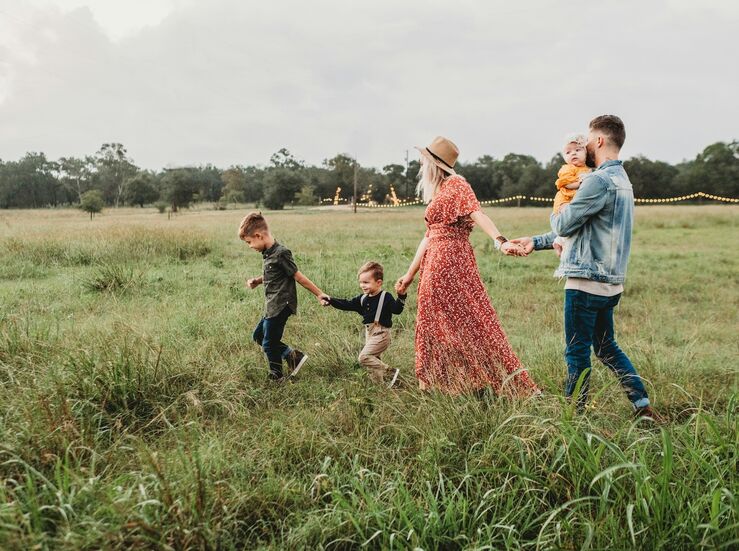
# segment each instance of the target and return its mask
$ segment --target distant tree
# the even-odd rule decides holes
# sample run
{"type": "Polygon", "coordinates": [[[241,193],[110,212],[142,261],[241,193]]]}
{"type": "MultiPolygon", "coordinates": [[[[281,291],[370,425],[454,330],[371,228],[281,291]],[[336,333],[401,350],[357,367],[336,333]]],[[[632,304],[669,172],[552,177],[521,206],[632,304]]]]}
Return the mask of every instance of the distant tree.
{"type": "Polygon", "coordinates": [[[294,157],[287,148],[281,148],[280,150],[271,156],[270,161],[271,166],[275,168],[284,168],[292,170],[298,170],[304,167],[304,162],[294,157]]]}
{"type": "Polygon", "coordinates": [[[0,172],[0,208],[37,208],[56,205],[68,202],[68,198],[65,190],[57,178],[58,168],[56,163],[48,160],[43,153],[29,152],[18,161],[3,163],[0,172]]]}
{"type": "Polygon", "coordinates": [[[420,170],[420,160],[411,160],[408,164],[405,174],[404,196],[409,197],[416,197],[416,190],[419,178],[418,174],[420,170]]]}
{"type": "Polygon", "coordinates": [[[161,178],[161,184],[162,194],[171,206],[172,212],[177,212],[179,208],[188,208],[192,202],[197,199],[198,189],[198,183],[191,170],[187,169],[172,169],[166,171],[161,178]]]}
{"type": "Polygon", "coordinates": [[[80,209],[90,214],[90,219],[92,220],[95,214],[101,212],[105,204],[101,192],[98,190],[89,190],[83,194],[80,203],[80,209]]]}
{"type": "Polygon", "coordinates": [[[500,197],[500,188],[501,182],[495,180],[496,170],[499,162],[491,156],[486,155],[479,158],[473,163],[461,163],[456,167],[456,171],[467,179],[479,199],[484,200],[494,199],[500,197]]]}
{"type": "Polygon", "coordinates": [[[194,181],[197,186],[198,197],[200,201],[208,201],[215,202],[219,200],[223,193],[223,182],[221,176],[221,171],[213,165],[209,164],[201,167],[188,168],[194,181]]]}
{"type": "Polygon", "coordinates": [[[300,171],[286,168],[272,168],[267,173],[264,182],[264,192],[263,203],[268,209],[277,210],[283,209],[285,205],[293,200],[296,194],[305,184],[305,180],[300,171]]]}
{"type": "Polygon", "coordinates": [[[138,205],[143,208],[145,204],[152,203],[158,199],[160,194],[155,184],[156,180],[154,175],[146,171],[141,171],[134,176],[129,178],[124,182],[125,196],[126,202],[133,205],[138,205]]]}
{"type": "Polygon", "coordinates": [[[676,187],[674,181],[678,173],[678,169],[670,164],[660,161],[653,161],[648,159],[643,156],[637,156],[629,159],[624,162],[624,167],[632,184],[634,196],[641,198],[664,198],[676,195],[676,187]]]}
{"type": "Polygon", "coordinates": [[[529,155],[525,155],[509,153],[496,165],[496,169],[494,173],[493,180],[495,186],[500,185],[500,197],[508,197],[526,193],[524,188],[529,189],[536,186],[531,184],[537,181],[537,177],[540,173],[541,167],[536,159],[529,155]]]}
{"type": "Polygon", "coordinates": [[[332,197],[338,187],[341,187],[341,197],[349,199],[353,196],[353,183],[355,168],[359,168],[357,161],[345,154],[338,154],[332,158],[324,160],[323,164],[326,169],[326,181],[330,190],[329,195],[332,197]]]}
{"type": "MultiPolygon", "coordinates": [[[[397,195],[403,198],[411,197],[413,193],[408,185],[405,176],[406,167],[399,164],[391,164],[383,166],[382,173],[384,177],[384,182],[385,193],[387,193],[387,189],[392,185],[395,190],[397,195]]],[[[376,192],[372,194],[377,197],[379,193],[376,192]]]]}
{"type": "Polygon", "coordinates": [[[676,187],[679,192],[685,194],[701,191],[721,196],[739,197],[739,142],[733,141],[729,143],[718,142],[708,146],[692,161],[686,162],[678,166],[678,174],[676,178],[676,187]]]}
{"type": "Polygon", "coordinates": [[[243,170],[239,167],[231,167],[221,173],[221,179],[223,183],[222,196],[226,202],[237,203],[244,202],[246,195],[246,176],[243,170]]]}
{"type": "Polygon", "coordinates": [[[264,168],[253,166],[248,166],[243,169],[245,178],[244,197],[244,201],[257,203],[262,199],[264,192],[264,180],[266,175],[266,171],[264,168]]]}
{"type": "Polygon", "coordinates": [[[295,198],[295,202],[300,205],[308,206],[317,204],[318,200],[315,194],[315,187],[308,184],[302,186],[299,192],[296,193],[295,198]]]}
{"type": "Polygon", "coordinates": [[[561,155],[557,153],[544,165],[540,174],[540,179],[539,184],[532,194],[538,197],[554,197],[557,191],[556,186],[557,175],[564,161],[561,155]]]}
{"type": "Polygon", "coordinates": [[[391,187],[395,190],[396,196],[399,198],[405,197],[401,188],[403,184],[402,179],[394,180],[386,175],[379,172],[373,168],[367,168],[363,167],[358,172],[358,186],[360,197],[365,194],[369,193],[369,199],[374,202],[379,203],[384,203],[389,198],[391,187]]]}
{"type": "Polygon", "coordinates": [[[118,207],[123,199],[125,182],[137,172],[137,168],[131,159],[128,157],[126,148],[121,143],[104,143],[94,157],[101,185],[104,198],[110,203],[118,207]]]}
{"type": "Polygon", "coordinates": [[[93,157],[87,156],[83,158],[69,157],[63,157],[59,159],[58,165],[61,178],[61,183],[69,190],[76,195],[78,202],[81,202],[83,193],[89,189],[92,184],[95,161],[93,157]]]}

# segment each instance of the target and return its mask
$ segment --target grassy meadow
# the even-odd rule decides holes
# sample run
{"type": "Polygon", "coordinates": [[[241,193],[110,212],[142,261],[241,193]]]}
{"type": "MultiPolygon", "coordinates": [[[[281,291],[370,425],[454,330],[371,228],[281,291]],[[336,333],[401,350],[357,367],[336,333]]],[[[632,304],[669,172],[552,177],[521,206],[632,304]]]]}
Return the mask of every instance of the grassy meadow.
{"type": "MultiPolygon", "coordinates": [[[[666,549],[737,549],[739,545],[738,320],[739,206],[639,207],[626,292],[617,313],[617,338],[646,381],[654,406],[670,420],[663,428],[632,421],[628,402],[611,374],[596,361],[591,384],[592,401],[584,415],[575,415],[560,397],[563,378],[562,283],[552,277],[557,257],[549,250],[524,259],[500,256],[479,229],[472,234],[478,263],[489,294],[514,347],[546,396],[536,401],[512,401],[488,395],[455,397],[418,392],[413,374],[414,286],[384,361],[401,368],[402,387],[396,391],[373,387],[355,359],[362,342],[360,317],[320,306],[313,296],[300,288],[300,313],[288,322],[285,340],[312,356],[295,381],[278,387],[267,382],[265,359],[250,335],[262,312],[263,290],[247,291],[244,280],[261,272],[261,258],[235,237],[244,210],[190,210],[170,218],[151,209],[108,210],[94,219],[74,210],[0,211],[0,549],[666,549]]],[[[292,249],[301,271],[334,297],[357,295],[356,268],[368,259],[384,263],[388,288],[406,270],[424,230],[422,208],[361,211],[294,210],[267,215],[278,240],[292,249]]],[[[549,227],[546,208],[490,208],[486,211],[508,237],[539,232],[549,227]]]]}

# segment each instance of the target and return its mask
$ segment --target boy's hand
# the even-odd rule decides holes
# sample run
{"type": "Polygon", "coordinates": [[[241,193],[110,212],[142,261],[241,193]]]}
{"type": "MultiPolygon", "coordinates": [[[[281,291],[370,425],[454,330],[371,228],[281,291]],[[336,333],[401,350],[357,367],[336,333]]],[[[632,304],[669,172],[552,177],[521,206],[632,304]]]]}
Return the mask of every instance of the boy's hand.
{"type": "Polygon", "coordinates": [[[563,249],[562,245],[560,243],[554,242],[552,246],[556,253],[558,257],[562,257],[561,256],[563,249]]]}
{"type": "Polygon", "coordinates": [[[330,297],[324,293],[323,293],[319,295],[318,294],[317,298],[321,305],[325,306],[329,306],[330,304],[330,297]]]}
{"type": "Polygon", "coordinates": [[[261,279],[259,278],[249,278],[251,279],[247,279],[246,284],[250,289],[254,289],[255,288],[261,284],[261,279]]]}

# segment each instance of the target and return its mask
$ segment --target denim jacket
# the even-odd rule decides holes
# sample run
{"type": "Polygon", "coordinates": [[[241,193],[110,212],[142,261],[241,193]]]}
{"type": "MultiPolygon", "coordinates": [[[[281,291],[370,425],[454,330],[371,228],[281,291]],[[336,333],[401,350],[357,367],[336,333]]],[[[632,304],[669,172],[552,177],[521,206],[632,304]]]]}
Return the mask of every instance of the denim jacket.
{"type": "Polygon", "coordinates": [[[614,284],[624,283],[630,251],[634,202],[632,186],[620,160],[612,160],[604,163],[585,177],[572,202],[557,214],[552,214],[550,220],[553,232],[532,237],[535,250],[552,248],[552,243],[557,236],[570,237],[572,241],[568,251],[562,256],[554,277],[574,277],[614,284]]]}

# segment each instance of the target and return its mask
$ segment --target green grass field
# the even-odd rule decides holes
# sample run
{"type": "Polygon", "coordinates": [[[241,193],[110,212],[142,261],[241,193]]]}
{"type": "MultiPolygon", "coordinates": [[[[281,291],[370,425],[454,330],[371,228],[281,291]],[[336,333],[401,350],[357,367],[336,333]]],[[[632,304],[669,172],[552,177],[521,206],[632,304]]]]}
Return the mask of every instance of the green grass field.
{"type": "MultiPolygon", "coordinates": [[[[539,401],[520,402],[490,397],[452,397],[418,392],[413,374],[414,285],[385,360],[401,368],[403,387],[394,391],[372,387],[355,360],[362,342],[359,316],[321,307],[312,295],[300,289],[300,314],[289,321],[285,339],[312,356],[296,382],[277,387],[267,384],[265,360],[249,336],[261,313],[262,290],[245,290],[244,278],[261,273],[261,258],[236,239],[236,229],[246,210],[184,212],[170,220],[152,210],[110,210],[90,221],[84,213],[68,210],[0,211],[0,548],[5,549],[625,549],[736,549],[739,545],[738,338],[739,206],[638,207],[627,289],[617,313],[617,336],[646,381],[654,405],[671,421],[661,428],[631,421],[629,405],[611,374],[597,363],[592,378],[592,402],[585,414],[577,417],[559,396],[563,377],[562,284],[551,277],[557,261],[553,252],[539,252],[526,259],[502,257],[478,229],[472,236],[482,277],[515,350],[547,394],[539,401]]],[[[389,282],[404,272],[423,233],[423,210],[412,208],[363,212],[291,211],[268,214],[277,238],[293,250],[301,270],[332,296],[356,295],[356,268],[367,259],[382,261],[389,282]]],[[[547,229],[548,210],[500,208],[486,211],[509,238],[547,229]]]]}

